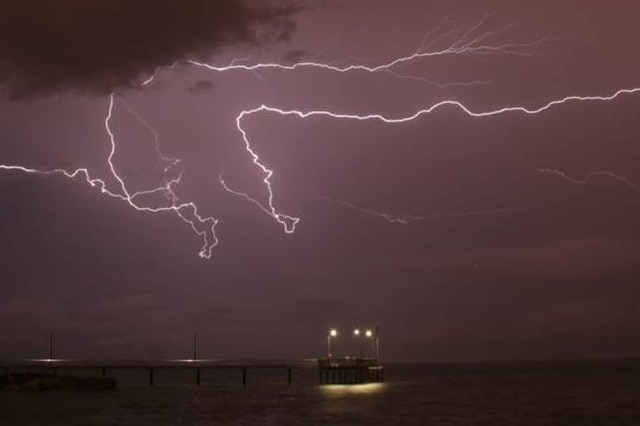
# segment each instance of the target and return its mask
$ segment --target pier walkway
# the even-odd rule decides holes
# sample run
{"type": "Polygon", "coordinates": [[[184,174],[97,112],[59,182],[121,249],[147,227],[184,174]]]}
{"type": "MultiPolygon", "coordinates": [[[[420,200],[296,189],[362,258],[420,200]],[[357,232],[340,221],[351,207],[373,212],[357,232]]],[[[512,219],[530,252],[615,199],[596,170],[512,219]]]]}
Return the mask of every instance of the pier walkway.
{"type": "Polygon", "coordinates": [[[117,370],[140,370],[148,372],[148,383],[150,387],[154,386],[156,372],[160,370],[189,370],[194,372],[196,386],[200,386],[202,382],[202,371],[207,370],[236,370],[245,387],[248,383],[249,370],[282,370],[286,383],[291,386],[293,379],[293,370],[299,366],[299,362],[267,361],[232,361],[210,360],[87,360],[61,359],[29,359],[27,360],[0,360],[0,370],[6,379],[13,373],[37,372],[56,376],[62,372],[77,371],[81,370],[86,371],[93,370],[102,377],[106,377],[109,372],[117,370]]]}

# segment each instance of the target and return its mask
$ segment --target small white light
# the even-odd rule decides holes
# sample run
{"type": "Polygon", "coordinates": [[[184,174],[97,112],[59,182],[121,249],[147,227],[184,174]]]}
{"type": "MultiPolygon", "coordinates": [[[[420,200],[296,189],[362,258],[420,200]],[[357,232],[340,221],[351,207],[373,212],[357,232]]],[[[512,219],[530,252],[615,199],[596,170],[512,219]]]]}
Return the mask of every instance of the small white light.
{"type": "Polygon", "coordinates": [[[332,337],[336,337],[338,333],[336,329],[332,329],[329,331],[329,335],[332,337]]]}
{"type": "Polygon", "coordinates": [[[360,334],[360,330],[356,328],[355,330],[354,328],[354,334],[355,336],[359,336],[360,334]]]}
{"type": "Polygon", "coordinates": [[[372,337],[373,333],[371,330],[366,330],[365,334],[367,338],[368,337],[372,337]]]}

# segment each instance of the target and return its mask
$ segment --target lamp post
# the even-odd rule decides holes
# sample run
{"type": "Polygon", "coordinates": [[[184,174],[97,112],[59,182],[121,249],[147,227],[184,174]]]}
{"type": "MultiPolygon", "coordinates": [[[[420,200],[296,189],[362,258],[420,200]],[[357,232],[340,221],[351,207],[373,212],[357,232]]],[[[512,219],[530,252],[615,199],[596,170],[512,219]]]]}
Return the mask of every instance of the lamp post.
{"type": "Polygon", "coordinates": [[[379,351],[379,328],[377,325],[375,328],[375,348],[376,362],[379,363],[380,356],[379,351]]]}
{"type": "Polygon", "coordinates": [[[338,333],[336,329],[332,328],[333,329],[330,329],[327,335],[327,345],[328,355],[328,359],[332,359],[331,343],[331,339],[335,337],[337,337],[338,333]]]}
{"type": "Polygon", "coordinates": [[[49,356],[48,360],[51,361],[53,360],[54,352],[54,336],[53,332],[50,332],[49,335],[49,356]]]}
{"type": "Polygon", "coordinates": [[[359,328],[355,328],[353,332],[355,337],[358,341],[359,345],[359,356],[360,360],[364,359],[364,351],[362,335],[361,331],[359,328]]]}
{"type": "Polygon", "coordinates": [[[193,334],[193,362],[195,363],[197,360],[197,332],[194,331],[193,334]]]}
{"type": "MultiPolygon", "coordinates": [[[[374,335],[374,332],[370,329],[368,329],[365,331],[365,335],[367,339],[371,339],[374,335]]],[[[376,360],[377,358],[377,345],[376,348],[376,360]]],[[[375,342],[374,343],[375,345],[375,342]]]]}

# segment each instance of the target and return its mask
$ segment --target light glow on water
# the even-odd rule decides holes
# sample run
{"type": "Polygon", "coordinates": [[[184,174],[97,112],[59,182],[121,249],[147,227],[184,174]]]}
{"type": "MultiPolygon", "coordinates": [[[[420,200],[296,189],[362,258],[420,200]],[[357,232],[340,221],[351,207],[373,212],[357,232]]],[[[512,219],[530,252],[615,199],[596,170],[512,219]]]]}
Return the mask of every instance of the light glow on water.
{"type": "Polygon", "coordinates": [[[366,384],[346,384],[324,385],[320,386],[321,391],[326,395],[335,396],[350,395],[359,394],[366,395],[382,393],[388,386],[384,383],[368,383],[366,384]]]}

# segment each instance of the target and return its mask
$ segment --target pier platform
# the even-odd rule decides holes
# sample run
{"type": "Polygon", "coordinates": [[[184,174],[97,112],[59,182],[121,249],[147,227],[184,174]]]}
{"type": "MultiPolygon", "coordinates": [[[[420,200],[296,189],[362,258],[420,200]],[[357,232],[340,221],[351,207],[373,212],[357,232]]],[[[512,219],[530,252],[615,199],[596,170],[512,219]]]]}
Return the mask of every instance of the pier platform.
{"type": "Polygon", "coordinates": [[[330,358],[318,359],[319,379],[319,384],[354,384],[377,383],[384,381],[384,367],[379,363],[377,359],[345,358],[336,359],[330,358]]]}

